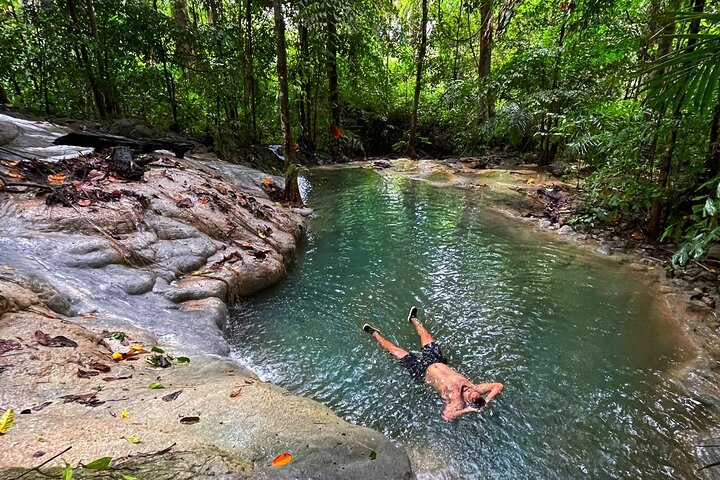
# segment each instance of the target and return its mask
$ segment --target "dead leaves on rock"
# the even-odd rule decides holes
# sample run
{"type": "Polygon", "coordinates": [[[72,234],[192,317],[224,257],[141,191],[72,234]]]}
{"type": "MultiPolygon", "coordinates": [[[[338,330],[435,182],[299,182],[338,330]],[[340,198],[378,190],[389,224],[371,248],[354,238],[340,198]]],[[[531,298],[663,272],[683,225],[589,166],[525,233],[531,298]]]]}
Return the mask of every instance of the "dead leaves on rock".
{"type": "Polygon", "coordinates": [[[175,401],[178,397],[183,391],[184,390],[179,390],[177,391],[172,393],[161,397],[163,401],[168,402],[175,401]]]}
{"type": "Polygon", "coordinates": [[[186,417],[182,417],[180,420],[180,423],[186,425],[191,425],[196,424],[200,422],[200,418],[196,416],[190,416],[186,417]]]}
{"type": "Polygon", "coordinates": [[[88,393],[84,394],[74,394],[62,396],[60,398],[64,399],[63,403],[70,403],[74,402],[91,407],[95,407],[105,403],[105,402],[98,399],[96,393],[88,393]]]}
{"type": "Polygon", "coordinates": [[[20,343],[14,340],[10,339],[0,339],[0,356],[9,351],[21,349],[22,347],[20,343]]]}
{"type": "Polygon", "coordinates": [[[77,342],[74,341],[62,335],[53,337],[45,333],[40,330],[35,330],[35,337],[39,344],[48,347],[70,347],[74,348],[78,346],[77,342]]]}

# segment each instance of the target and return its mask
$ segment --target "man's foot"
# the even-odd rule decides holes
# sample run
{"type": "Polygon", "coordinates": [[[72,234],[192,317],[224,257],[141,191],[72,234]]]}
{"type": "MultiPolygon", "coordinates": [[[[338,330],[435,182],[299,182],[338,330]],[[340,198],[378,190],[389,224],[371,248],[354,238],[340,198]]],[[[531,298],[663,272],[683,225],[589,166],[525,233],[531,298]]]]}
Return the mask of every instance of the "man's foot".
{"type": "Polygon", "coordinates": [[[414,307],[411,307],[407,318],[408,322],[411,322],[412,317],[417,319],[417,307],[413,306],[414,307]]]}
{"type": "Polygon", "coordinates": [[[365,323],[362,327],[364,331],[370,334],[375,334],[373,333],[378,332],[380,331],[369,324],[365,323]]]}

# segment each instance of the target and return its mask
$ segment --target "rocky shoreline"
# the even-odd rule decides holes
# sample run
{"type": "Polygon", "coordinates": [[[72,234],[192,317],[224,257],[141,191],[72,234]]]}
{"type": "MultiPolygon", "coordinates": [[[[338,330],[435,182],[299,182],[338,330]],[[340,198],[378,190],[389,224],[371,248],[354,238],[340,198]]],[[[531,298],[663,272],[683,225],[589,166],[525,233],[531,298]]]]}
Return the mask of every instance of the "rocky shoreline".
{"type": "MultiPolygon", "coordinates": [[[[379,433],[349,424],[318,403],[259,380],[256,375],[227,358],[229,348],[222,334],[229,305],[239,296],[249,295],[279,280],[292,260],[305,227],[300,215],[269,200],[261,187],[274,180],[259,171],[219,161],[209,154],[178,159],[161,151],[147,159],[147,169],[138,181],[126,179],[108,167],[104,153],[75,152],[64,151],[43,170],[53,188],[19,185],[0,192],[0,349],[0,415],[12,409],[15,421],[0,437],[6,446],[0,460],[0,478],[44,478],[45,474],[60,475],[68,464],[77,478],[413,478],[407,454],[379,433]],[[80,176],[71,163],[57,164],[81,153],[93,167],[80,176]],[[284,467],[270,466],[273,458],[289,452],[293,460],[284,467]],[[112,458],[102,469],[90,468],[96,458],[112,458]]],[[[7,146],[20,155],[32,155],[24,142],[41,131],[44,139],[52,139],[66,130],[51,124],[26,122],[7,146]]],[[[33,163],[20,165],[16,159],[0,164],[3,176],[29,183],[33,163]]]]}

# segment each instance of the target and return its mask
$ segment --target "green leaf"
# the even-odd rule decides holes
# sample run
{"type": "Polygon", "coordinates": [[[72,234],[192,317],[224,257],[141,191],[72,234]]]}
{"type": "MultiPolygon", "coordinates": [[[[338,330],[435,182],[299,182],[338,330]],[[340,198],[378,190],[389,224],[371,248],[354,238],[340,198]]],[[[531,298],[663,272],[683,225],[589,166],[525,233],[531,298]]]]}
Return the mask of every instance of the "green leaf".
{"type": "Polygon", "coordinates": [[[377,455],[376,451],[372,450],[371,450],[369,455],[369,459],[372,460],[376,460],[377,456],[377,455]]]}
{"type": "Polygon", "coordinates": [[[120,341],[124,341],[127,335],[123,332],[119,331],[115,332],[112,332],[110,336],[110,338],[120,341]]]}
{"type": "Polygon", "coordinates": [[[188,364],[190,363],[190,359],[187,357],[177,357],[177,360],[178,364],[188,364]]]}
{"type": "Polygon", "coordinates": [[[150,389],[163,389],[165,388],[161,383],[157,382],[153,382],[147,387],[150,389]]]}
{"type": "Polygon", "coordinates": [[[102,457],[82,466],[87,469],[100,470],[107,468],[112,461],[112,457],[102,457]]]}
{"type": "Polygon", "coordinates": [[[132,475],[127,475],[123,474],[122,477],[123,480],[137,480],[137,477],[131,476],[132,475]]]}
{"type": "Polygon", "coordinates": [[[65,461],[65,466],[63,472],[63,480],[71,480],[73,476],[74,471],[70,464],[66,462],[65,461]]]}
{"type": "Polygon", "coordinates": [[[151,352],[159,353],[161,354],[166,352],[161,348],[157,346],[153,346],[151,349],[151,352]]]}
{"type": "Polygon", "coordinates": [[[140,439],[139,439],[136,437],[128,437],[124,438],[130,443],[133,444],[137,444],[141,443],[140,439]]]}
{"type": "Polygon", "coordinates": [[[13,425],[14,417],[14,413],[13,409],[7,409],[0,418],[0,434],[5,434],[13,425]]]}

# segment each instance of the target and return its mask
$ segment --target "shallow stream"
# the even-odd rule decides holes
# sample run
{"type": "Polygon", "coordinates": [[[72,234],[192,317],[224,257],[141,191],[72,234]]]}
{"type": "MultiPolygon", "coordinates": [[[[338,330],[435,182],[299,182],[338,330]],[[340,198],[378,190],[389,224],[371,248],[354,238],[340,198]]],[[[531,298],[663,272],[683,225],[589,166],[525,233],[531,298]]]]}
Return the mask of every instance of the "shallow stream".
{"type": "Polygon", "coordinates": [[[476,191],[431,187],[426,183],[359,170],[313,171],[308,203],[317,213],[308,223],[308,238],[295,266],[281,284],[237,305],[227,331],[236,358],[252,367],[265,379],[322,402],[349,421],[377,429],[404,446],[420,479],[511,478],[698,478],[697,467],[687,449],[687,438],[715,423],[711,411],[683,395],[673,386],[671,373],[692,354],[672,320],[664,316],[649,279],[508,220],[490,211],[476,191]],[[450,363],[472,380],[504,382],[507,390],[480,414],[467,415],[452,424],[441,421],[442,400],[426,386],[414,384],[409,375],[360,328],[366,320],[376,325],[388,339],[407,349],[419,349],[416,333],[405,319],[410,304],[419,306],[421,320],[441,344],[450,363]]]}

